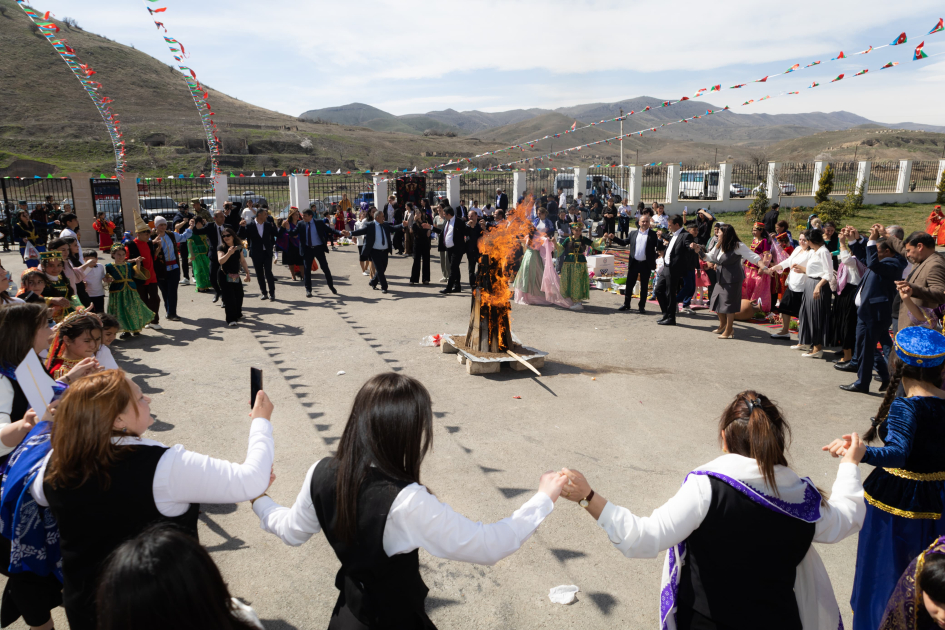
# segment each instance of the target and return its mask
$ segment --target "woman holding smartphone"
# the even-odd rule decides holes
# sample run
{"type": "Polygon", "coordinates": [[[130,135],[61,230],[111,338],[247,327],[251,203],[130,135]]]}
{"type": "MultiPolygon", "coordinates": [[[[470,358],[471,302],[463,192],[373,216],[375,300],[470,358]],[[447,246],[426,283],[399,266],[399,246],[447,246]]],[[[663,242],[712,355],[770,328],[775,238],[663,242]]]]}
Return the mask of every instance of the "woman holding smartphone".
{"type": "Polygon", "coordinates": [[[250,274],[248,266],[243,255],[243,243],[233,228],[225,227],[222,233],[222,242],[218,248],[217,255],[219,263],[218,278],[218,285],[221,290],[227,326],[236,327],[238,322],[242,317],[243,291],[242,281],[250,282],[250,274]],[[241,279],[240,270],[244,271],[245,277],[241,279]]]}

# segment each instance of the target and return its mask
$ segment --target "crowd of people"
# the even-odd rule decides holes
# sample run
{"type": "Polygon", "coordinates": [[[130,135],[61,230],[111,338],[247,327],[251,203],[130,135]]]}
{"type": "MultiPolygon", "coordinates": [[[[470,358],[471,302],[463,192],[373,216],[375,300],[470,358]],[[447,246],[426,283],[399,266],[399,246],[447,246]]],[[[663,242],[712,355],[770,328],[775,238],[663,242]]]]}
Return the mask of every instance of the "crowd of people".
{"type": "Polygon", "coordinates": [[[481,237],[515,220],[500,189],[492,213],[461,203],[362,205],[355,216],[318,217],[313,207],[273,220],[265,206],[225,207],[210,215],[184,206],[174,218],[135,223],[135,235],[99,234],[99,249],[79,249],[79,225],[70,212],[44,226],[62,230],[52,239],[24,232],[23,254],[28,265],[16,295],[10,295],[11,274],[0,268],[0,552],[0,572],[8,577],[0,606],[0,628],[22,617],[31,628],[52,628],[51,609],[63,605],[71,628],[261,628],[254,611],[231,595],[217,567],[196,539],[199,504],[250,501],[263,530],[296,547],[322,532],[341,563],[330,628],[430,628],[417,550],[464,563],[493,564],[517,551],[551,513],[560,495],[589,513],[626,558],[648,558],[666,551],[659,607],[664,626],[686,629],[769,627],[790,630],[840,627],[840,607],[813,542],[834,543],[859,532],[853,593],[854,630],[945,627],[945,481],[940,454],[945,446],[945,338],[940,331],[945,292],[945,262],[931,234],[876,224],[867,235],[812,218],[796,240],[774,209],[753,227],[750,245],[706,210],[667,217],[660,207],[628,207],[615,197],[560,209],[562,199],[548,195],[529,208],[512,286],[516,302],[576,308],[589,294],[586,255],[617,243],[629,251],[623,311],[645,311],[651,288],[661,310],[660,325],[674,325],[701,287],[706,290],[720,340],[734,338],[734,321],[774,312],[783,326],[770,337],[788,340],[796,317],[799,341],[791,347],[817,359],[830,347],[838,348],[835,368],[858,376],[845,390],[867,392],[876,372],[883,398],[863,437],[852,429],[822,449],[842,461],[829,496],[788,466],[790,426],[782,411],[761,392],[741,391],[722,412],[718,430],[722,455],[688,474],[676,495],[646,518],[607,501],[584,475],[570,467],[542,475],[536,493],[507,518],[488,526],[459,515],[420,484],[422,463],[432,444],[432,398],[422,383],[398,373],[369,378],[356,396],[336,454],[311,464],[293,506],[283,507],[268,497],[276,446],[270,422],[274,408],[264,391],[255,396],[245,462],[229,462],[149,439],[150,399],[120,368],[108,348],[117,336],[128,338],[158,324],[162,299],[166,319],[177,320],[177,290],[193,277],[196,291],[215,294],[231,327],[242,319],[243,286],[255,272],[262,299],[275,301],[274,262],[280,260],[312,296],[312,270],[322,269],[327,288],[336,295],[327,256],[341,239],[355,239],[361,269],[373,289],[388,292],[387,265],[394,250],[413,257],[410,284],[429,284],[432,239],[436,237],[447,294],[461,292],[464,256],[468,286],[475,286],[481,237]],[[15,370],[33,352],[55,383],[56,400],[44,410],[31,409],[15,370]],[[875,467],[863,482],[857,465],[862,462],[875,467]],[[770,550],[758,572],[760,548],[770,550]]]}

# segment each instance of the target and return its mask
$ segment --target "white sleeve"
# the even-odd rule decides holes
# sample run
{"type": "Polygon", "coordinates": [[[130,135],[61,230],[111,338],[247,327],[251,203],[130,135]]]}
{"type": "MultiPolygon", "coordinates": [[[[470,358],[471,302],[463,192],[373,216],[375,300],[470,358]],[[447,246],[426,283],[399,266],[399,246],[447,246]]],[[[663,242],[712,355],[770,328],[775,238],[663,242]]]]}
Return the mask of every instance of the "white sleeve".
{"type": "Polygon", "coordinates": [[[118,365],[108,347],[104,345],[102,345],[95,355],[96,359],[103,368],[107,370],[114,369],[119,369],[118,365]]]}
{"type": "Polygon", "coordinates": [[[859,531],[863,524],[866,513],[864,491],[858,466],[851,463],[840,463],[837,477],[832,487],[828,504],[822,511],[822,517],[815,525],[814,542],[825,543],[835,543],[859,531]]]}
{"type": "Polygon", "coordinates": [[[738,252],[742,257],[742,258],[746,259],[753,264],[759,265],[761,261],[761,257],[754,252],[747,246],[742,242],[740,242],[738,248],[738,252]]]}
{"type": "Polygon", "coordinates": [[[648,517],[637,517],[627,509],[608,502],[597,522],[607,533],[614,546],[628,558],[655,558],[661,550],[665,550],[683,541],[698,528],[707,514],[712,497],[711,484],[705,475],[692,475],[682,486],[673,498],[657,509],[648,517]]]}
{"type": "Polygon", "coordinates": [[[46,507],[50,506],[45,496],[43,485],[46,470],[52,451],[50,451],[45,457],[33,482],[30,486],[30,492],[34,499],[41,506],[46,507]]]}
{"type": "MultiPolygon", "coordinates": [[[[12,409],[15,392],[11,381],[4,376],[0,376],[0,428],[12,423],[12,409]]],[[[15,447],[7,447],[0,443],[0,456],[6,455],[13,451],[15,447]]]]}
{"type": "Polygon", "coordinates": [[[161,458],[156,468],[153,483],[154,500],[160,512],[166,516],[180,515],[193,503],[232,503],[246,501],[262,494],[267,489],[274,456],[274,447],[271,422],[263,418],[255,418],[251,426],[246,461],[241,464],[231,462],[188,451],[181,445],[176,445],[168,449],[161,458]]]}
{"type": "Polygon", "coordinates": [[[471,521],[440,501],[419,484],[411,484],[400,492],[391,506],[383,536],[383,547],[388,556],[409,552],[421,547],[436,557],[484,565],[492,565],[515,552],[528,540],[543,520],[553,510],[554,504],[546,494],[538,492],[510,516],[491,524],[471,521]]]}
{"type": "Polygon", "coordinates": [[[280,505],[266,495],[253,503],[253,510],[260,520],[260,526],[262,530],[277,536],[286,544],[292,546],[298,546],[309,540],[311,536],[320,532],[321,528],[311,498],[311,480],[318,461],[309,468],[302,487],[293,506],[289,508],[280,505]]]}

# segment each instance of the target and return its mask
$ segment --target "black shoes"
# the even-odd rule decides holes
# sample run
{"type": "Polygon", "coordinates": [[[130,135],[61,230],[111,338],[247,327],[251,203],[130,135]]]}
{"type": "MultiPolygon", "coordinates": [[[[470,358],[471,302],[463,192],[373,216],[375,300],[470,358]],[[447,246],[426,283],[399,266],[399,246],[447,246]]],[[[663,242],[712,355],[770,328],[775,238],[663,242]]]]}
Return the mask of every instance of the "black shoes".
{"type": "Polygon", "coordinates": [[[859,368],[857,364],[852,363],[852,362],[845,362],[839,363],[834,365],[834,368],[839,371],[846,372],[857,372],[859,368]]]}
{"type": "Polygon", "coordinates": [[[623,305],[616,310],[621,311],[627,311],[631,310],[629,306],[625,305],[623,305]]]}
{"type": "Polygon", "coordinates": [[[841,385],[839,389],[850,392],[854,392],[867,394],[869,393],[868,389],[863,389],[855,384],[857,383],[853,383],[848,385],[841,385]]]}
{"type": "Polygon", "coordinates": [[[454,292],[451,289],[447,288],[446,289],[440,290],[439,293],[444,294],[449,294],[454,292]]]}
{"type": "Polygon", "coordinates": [[[269,297],[270,301],[275,302],[276,300],[275,296],[274,294],[269,297]]]}
{"type": "Polygon", "coordinates": [[[220,299],[222,297],[218,294],[214,296],[213,303],[217,303],[220,299]]]}
{"type": "Polygon", "coordinates": [[[260,299],[264,300],[268,300],[269,298],[270,297],[266,294],[262,294],[260,299]]]}
{"type": "Polygon", "coordinates": [[[388,290],[386,289],[382,289],[382,294],[387,294],[388,292],[388,290]]]}
{"type": "Polygon", "coordinates": [[[329,288],[332,294],[337,295],[338,293],[336,289],[333,286],[329,287],[329,288]]]}
{"type": "Polygon", "coordinates": [[[675,319],[670,319],[666,318],[668,319],[663,319],[657,322],[657,325],[663,325],[673,326],[677,325],[675,319]]]}
{"type": "Polygon", "coordinates": [[[886,392],[890,385],[889,381],[884,381],[886,382],[882,382],[880,386],[878,391],[881,392],[886,392]]]}
{"type": "Polygon", "coordinates": [[[312,292],[310,291],[306,291],[306,294],[305,294],[307,298],[311,298],[312,296],[312,292]]]}

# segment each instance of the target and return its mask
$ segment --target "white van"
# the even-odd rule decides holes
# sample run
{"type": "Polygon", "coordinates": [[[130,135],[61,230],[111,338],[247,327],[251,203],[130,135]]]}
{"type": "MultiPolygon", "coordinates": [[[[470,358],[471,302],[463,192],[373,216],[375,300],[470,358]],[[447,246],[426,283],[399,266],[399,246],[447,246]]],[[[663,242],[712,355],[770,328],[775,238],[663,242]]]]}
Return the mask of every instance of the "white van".
{"type": "MultiPolygon", "coordinates": [[[[593,175],[587,174],[584,190],[576,191],[582,193],[586,199],[591,192],[596,192],[598,196],[602,196],[609,192],[622,198],[626,199],[628,195],[627,191],[622,188],[611,177],[604,175],[593,175]]],[[[567,194],[568,202],[572,201],[576,194],[574,190],[574,174],[559,174],[555,176],[553,192],[557,196],[559,190],[563,190],[567,194]]]]}
{"type": "Polygon", "coordinates": [[[682,171],[680,174],[680,180],[678,194],[678,199],[686,199],[690,198],[701,199],[718,199],[719,174],[719,170],[709,170],[703,171],[699,171],[682,171]]]}

